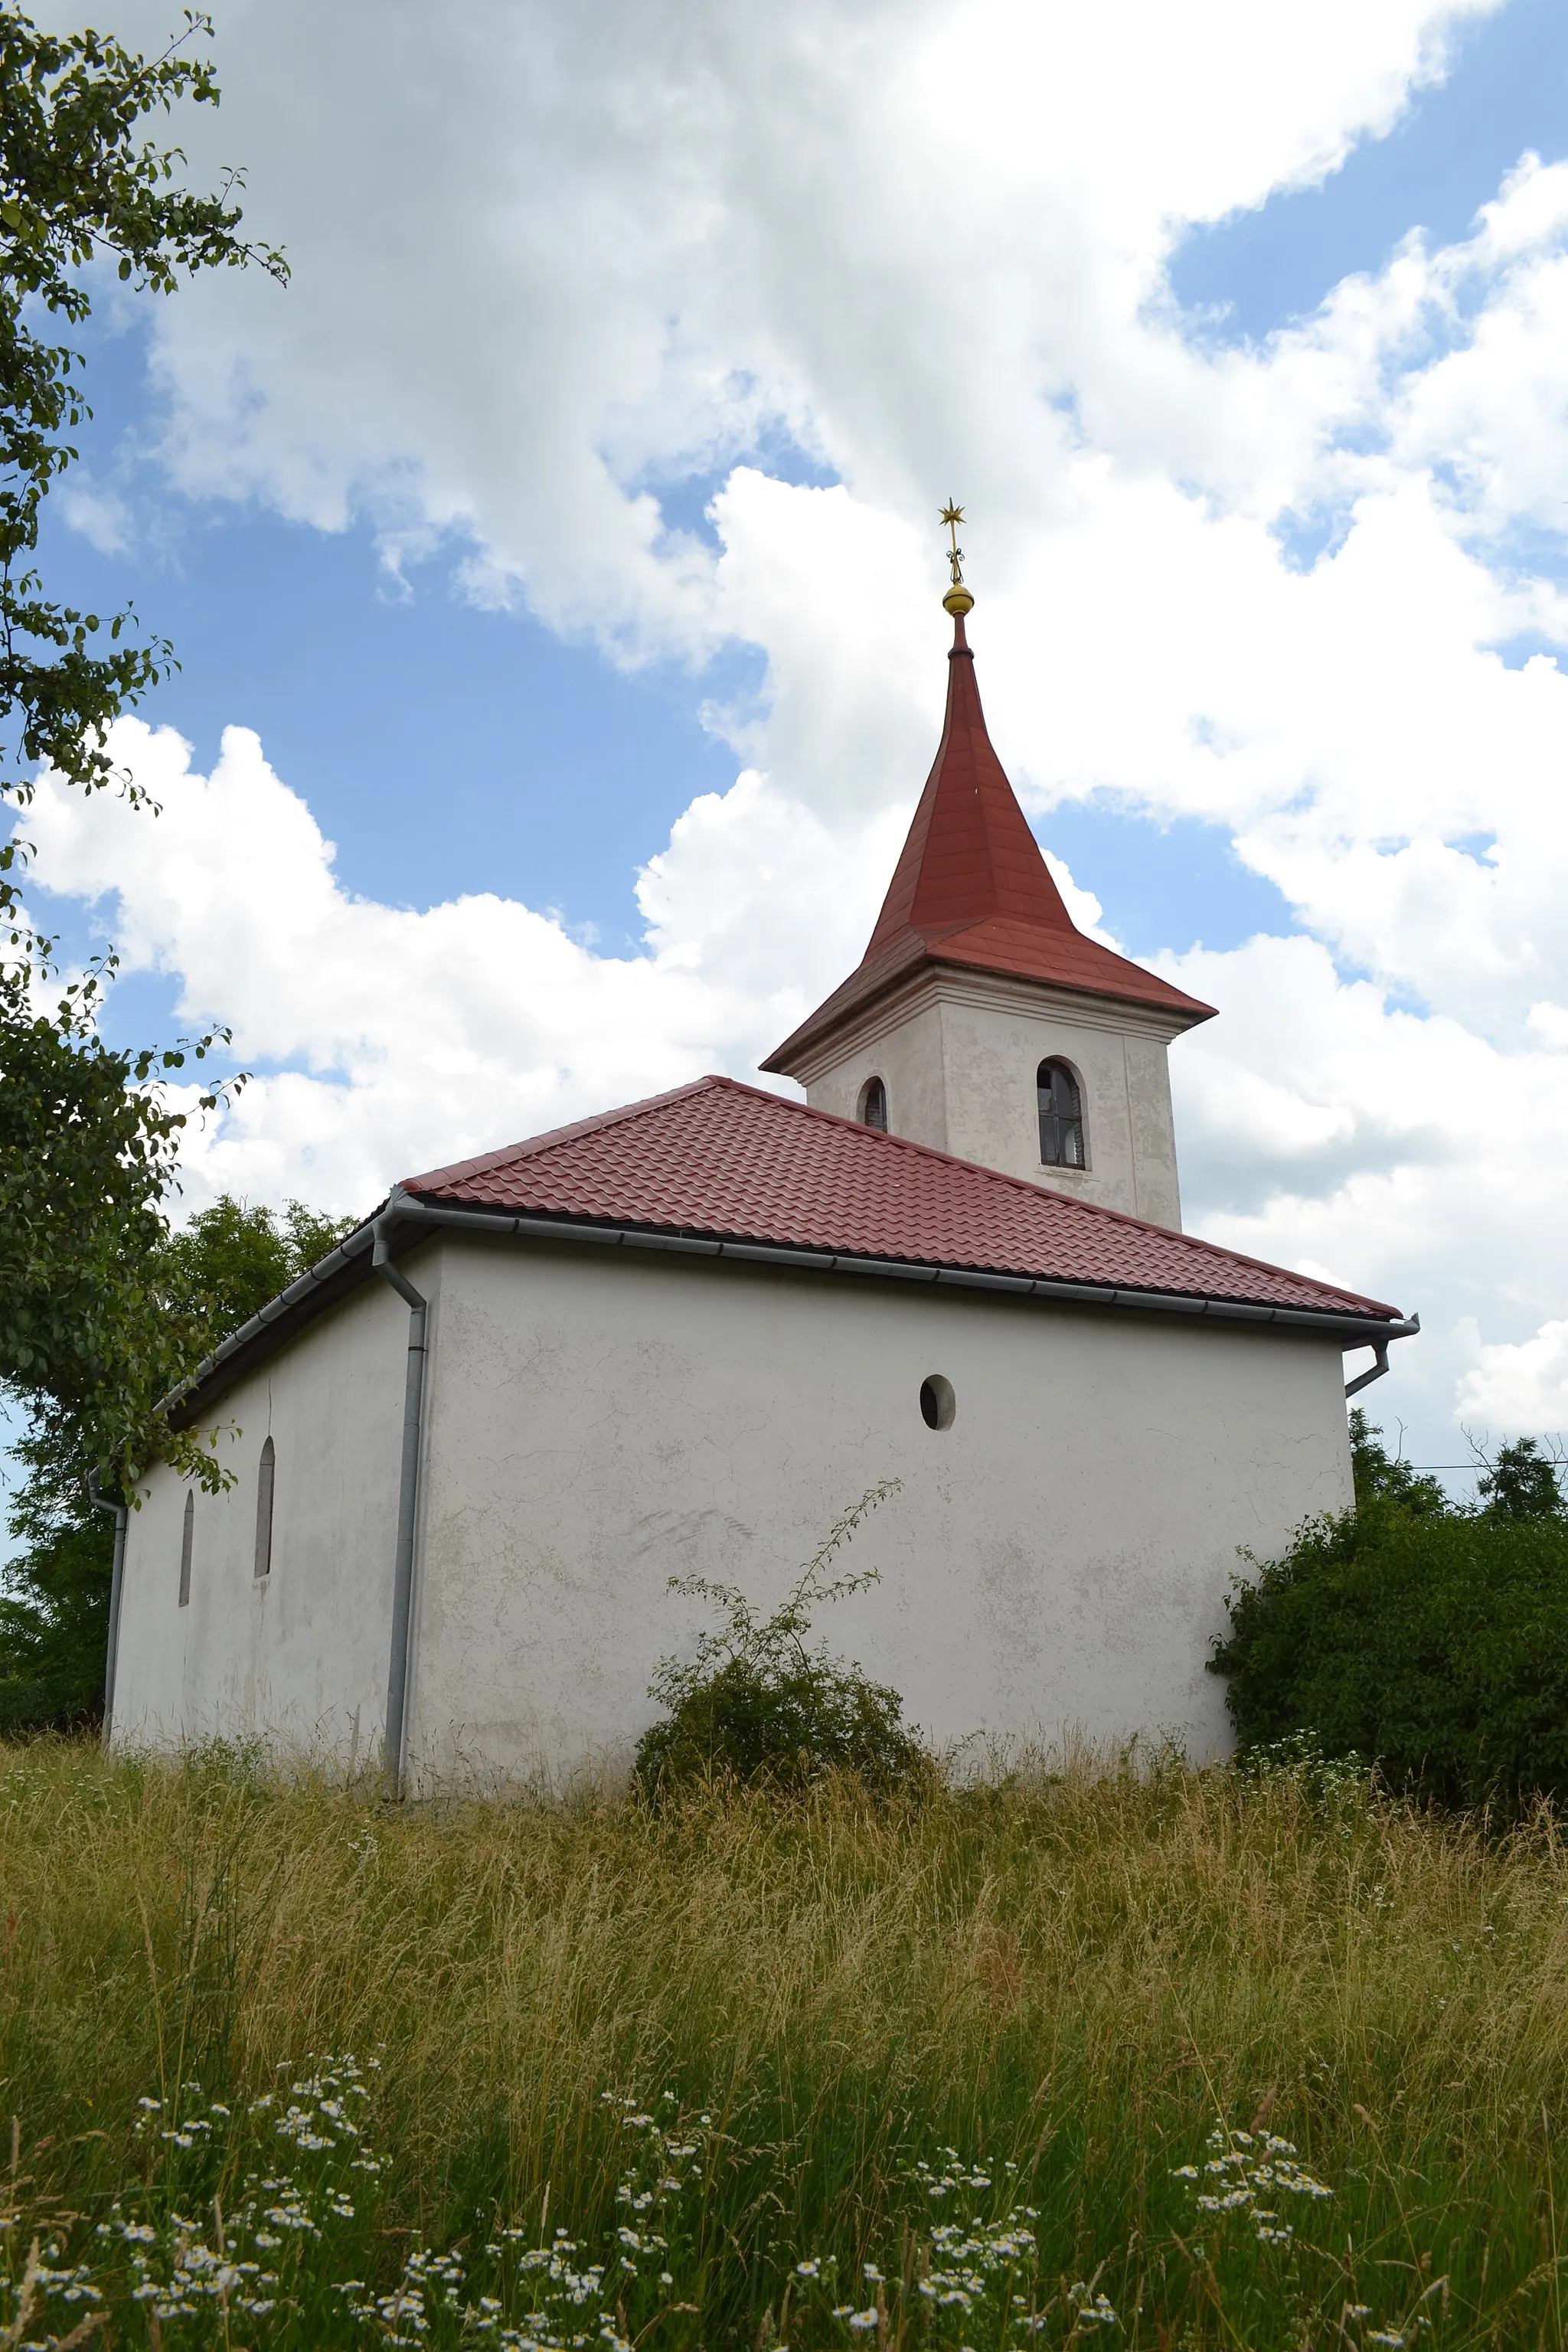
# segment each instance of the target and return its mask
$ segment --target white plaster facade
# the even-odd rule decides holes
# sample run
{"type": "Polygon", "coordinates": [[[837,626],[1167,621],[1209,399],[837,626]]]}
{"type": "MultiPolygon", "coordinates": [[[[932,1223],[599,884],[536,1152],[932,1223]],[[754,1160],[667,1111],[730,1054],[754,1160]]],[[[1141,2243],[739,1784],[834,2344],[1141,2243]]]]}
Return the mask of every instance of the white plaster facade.
{"type": "MultiPolygon", "coordinates": [[[[647,1687],[660,1656],[690,1644],[698,1620],[668,1580],[703,1571],[774,1601],[841,1511],[884,1477],[903,1485],[857,1537],[851,1560],[883,1578],[822,1623],[831,1645],[901,1690],[910,1717],[936,1742],[1174,1732],[1196,1757],[1227,1745],[1222,1686],[1204,1667],[1242,1544],[1267,1558],[1305,1517],[1351,1501],[1340,1336],[1263,1324],[1088,1310],[885,1280],[815,1275],[634,1249],[500,1242],[442,1233],[400,1260],[431,1305],[407,1724],[410,1782],[570,1776],[623,1760],[654,1712],[647,1687]],[[932,1371],[952,1381],[958,1407],[950,1430],[926,1428],[917,1392],[932,1371]]],[[[385,1708],[407,1314],[374,1280],[330,1310],[229,1392],[231,1490],[197,1499],[189,1607],[178,1605],[184,1485],[166,1466],[153,1470],[130,1523],[113,1731],[121,1745],[257,1736],[345,1763],[374,1753],[385,1708]],[[257,1458],[268,1433],[277,1449],[272,1570],[254,1578],[257,1458]]]]}
{"type": "Polygon", "coordinates": [[[1180,1231],[1181,1207],[1167,1055],[1170,1041],[1192,1024],[1189,1019],[1131,1002],[949,967],[926,970],[793,1064],[811,1106],[852,1118],[859,1116],[868,1080],[879,1076],[886,1087],[889,1131],[1046,1187],[1180,1231]],[[1048,1058],[1065,1061],[1078,1081],[1084,1111],[1087,1164],[1082,1171],[1041,1163],[1036,1083],[1039,1064],[1048,1058]]]}
{"type": "Polygon", "coordinates": [[[115,1677],[114,1736],[133,1743],[259,1738],[348,1761],[378,1754],[384,1717],[408,1316],[400,1302],[379,1282],[355,1292],[291,1347],[241,1380],[214,1410],[222,1428],[216,1453],[235,1482],[224,1495],[194,1492],[189,1605],[178,1605],[186,1485],[164,1465],[153,1469],[129,1519],[115,1677]],[[258,1456],[268,1435],[275,1446],[271,1574],[255,1577],[258,1456]]]}

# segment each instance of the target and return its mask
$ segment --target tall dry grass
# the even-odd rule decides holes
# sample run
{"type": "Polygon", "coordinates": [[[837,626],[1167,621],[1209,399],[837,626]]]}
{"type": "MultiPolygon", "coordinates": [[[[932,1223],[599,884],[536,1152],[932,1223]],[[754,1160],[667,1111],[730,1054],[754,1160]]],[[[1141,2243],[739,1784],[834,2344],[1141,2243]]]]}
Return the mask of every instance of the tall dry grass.
{"type": "Polygon", "coordinates": [[[278,2062],[327,2050],[380,2056],[374,2127],[395,2157],[389,2219],[438,2244],[472,2233],[476,2213],[552,2209],[584,2228],[607,2226],[617,2159],[601,2092],[675,2093],[728,2137],[713,2184],[701,2341],[762,2343],[794,2262],[832,2249],[849,2265],[910,2226],[911,2167],[944,2145],[1022,2171],[1046,2275],[1100,2276],[1132,2343],[1342,2342],[1346,2302],[1441,2344],[1563,2342],[1558,2249],[1568,2095],[1568,1853],[1550,1815],[1500,1840],[1289,1771],[1249,1784],[1229,1770],[1072,1769],[888,1806],[838,1784],[795,1804],[716,1792],[651,1813],[626,1798],[549,1806],[479,1803],[405,1809],[216,1756],[163,1765],[50,1744],[0,1751],[0,2073],[35,2192],[89,2215],[132,2173],[135,2100],[195,2076],[215,2097],[271,2085],[278,2062]],[[1175,2167],[1202,2160],[1209,2128],[1266,2120],[1336,2194],[1307,2216],[1284,2269],[1200,2218],[1175,2167]]]}

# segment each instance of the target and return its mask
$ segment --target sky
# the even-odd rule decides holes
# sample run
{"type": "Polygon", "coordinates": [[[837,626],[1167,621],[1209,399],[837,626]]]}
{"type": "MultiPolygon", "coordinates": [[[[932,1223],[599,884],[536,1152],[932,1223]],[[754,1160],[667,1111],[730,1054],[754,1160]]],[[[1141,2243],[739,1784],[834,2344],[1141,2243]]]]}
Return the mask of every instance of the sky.
{"type": "MultiPolygon", "coordinates": [[[[77,957],[114,941],[123,971],[106,1025],[140,1043],[226,1021],[250,1084],[191,1140],[184,1192],[365,1212],[396,1178],[718,1069],[742,1076],[858,961],[934,748],[945,682],[942,503],[963,499],[973,643],[994,740],[1079,919],[1220,1010],[1171,1053],[1185,1223],[1203,1236],[1393,1301],[1424,1324],[1363,1401],[1417,1462],[1461,1462],[1468,1441],[1568,1429],[1568,14],[1542,0],[479,0],[440,13],[406,0],[229,0],[212,44],[225,101],[178,124],[194,179],[244,166],[247,226],[289,252],[290,287],[233,271],[155,300],[105,281],[84,345],[97,416],[48,515],[44,556],[58,589],[100,610],[130,598],[183,663],[115,740],[161,815],[43,786],[28,819],[35,910],[77,957]]],[[[121,0],[121,36],[161,46],[170,10],[121,0]]]]}

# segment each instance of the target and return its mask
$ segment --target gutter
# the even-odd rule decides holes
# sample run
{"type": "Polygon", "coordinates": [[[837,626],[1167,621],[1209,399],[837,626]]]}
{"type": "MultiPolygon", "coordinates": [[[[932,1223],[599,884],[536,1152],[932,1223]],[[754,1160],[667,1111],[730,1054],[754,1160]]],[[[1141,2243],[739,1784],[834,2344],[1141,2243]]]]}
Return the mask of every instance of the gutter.
{"type": "Polygon", "coordinates": [[[338,1284],[345,1291],[372,1269],[357,1264],[369,1251],[374,1268],[393,1283],[391,1233],[410,1227],[445,1228],[507,1237],[607,1248],[622,1247],[739,1260],[795,1270],[971,1288],[1065,1305],[1118,1311],[1170,1313],[1339,1333],[1346,1348],[1372,1347],[1378,1357],[1373,1368],[1346,1386],[1352,1395],[1385,1371],[1387,1345],[1420,1332],[1419,1316],[1405,1319],[1241,1302],[1198,1293],[1175,1293],[989,1273],[958,1266],[899,1262],[879,1258],[523,1214],[447,1207],[425,1202],[395,1187],[380,1212],[219,1345],[161,1404],[171,1414],[219,1374],[242,1369],[234,1360],[256,1348],[270,1328],[284,1322],[305,1323],[324,1289],[338,1284]]]}
{"type": "Polygon", "coordinates": [[[338,1278],[359,1271],[353,1263],[374,1245],[376,1219],[358,1227],[324,1257],[234,1331],[161,1401],[157,1410],[171,1415],[185,1399],[193,1397],[214,1373],[226,1367],[236,1356],[254,1346],[272,1326],[290,1319],[310,1320],[309,1310],[323,1289],[338,1278]]]}
{"type": "Polygon", "coordinates": [[[129,1509],[123,1499],[107,1497],[101,1490],[96,1466],[89,1471],[87,1483],[91,1507],[113,1516],[114,1531],[109,1623],[104,1679],[102,1739],[107,1747],[111,1735],[129,1509]]]}
{"type": "Polygon", "coordinates": [[[1377,1353],[1377,1366],[1346,1387],[1349,1395],[1386,1371],[1388,1344],[1420,1331],[1419,1317],[1402,1319],[1247,1303],[1200,1294],[1173,1293],[987,1273],[963,1267],[921,1264],[619,1227],[588,1225],[573,1221],[444,1207],[422,1202],[395,1187],[380,1219],[407,1224],[610,1247],[637,1248],[760,1263],[804,1271],[927,1283],[945,1287],[964,1287],[1068,1305],[1119,1310],[1164,1312],[1340,1333],[1346,1346],[1372,1346],[1377,1353]]]}

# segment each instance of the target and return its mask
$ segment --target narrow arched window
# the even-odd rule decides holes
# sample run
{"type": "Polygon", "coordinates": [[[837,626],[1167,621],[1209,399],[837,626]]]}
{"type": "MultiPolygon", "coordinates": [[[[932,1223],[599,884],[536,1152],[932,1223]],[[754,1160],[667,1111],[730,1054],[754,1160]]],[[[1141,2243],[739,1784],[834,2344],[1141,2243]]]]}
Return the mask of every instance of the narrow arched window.
{"type": "Polygon", "coordinates": [[[858,1112],[858,1116],[861,1123],[883,1132],[888,1131],[888,1108],[886,1088],[881,1077],[873,1076],[867,1081],[861,1091],[858,1112]]]}
{"type": "Polygon", "coordinates": [[[184,1510],[179,1575],[178,1605],[183,1608],[190,1602],[194,1538],[194,1490],[187,1490],[184,1510]]]}
{"type": "Polygon", "coordinates": [[[254,1576],[258,1580],[266,1578],[270,1571],[275,1473],[275,1450],[272,1438],[268,1436],[264,1443],[259,1459],[254,1576]]]}
{"type": "Polygon", "coordinates": [[[1037,1077],[1041,1161],[1046,1165],[1083,1170],[1087,1163],[1080,1089],[1072,1073],[1064,1063],[1049,1059],[1039,1066],[1037,1077]]]}

